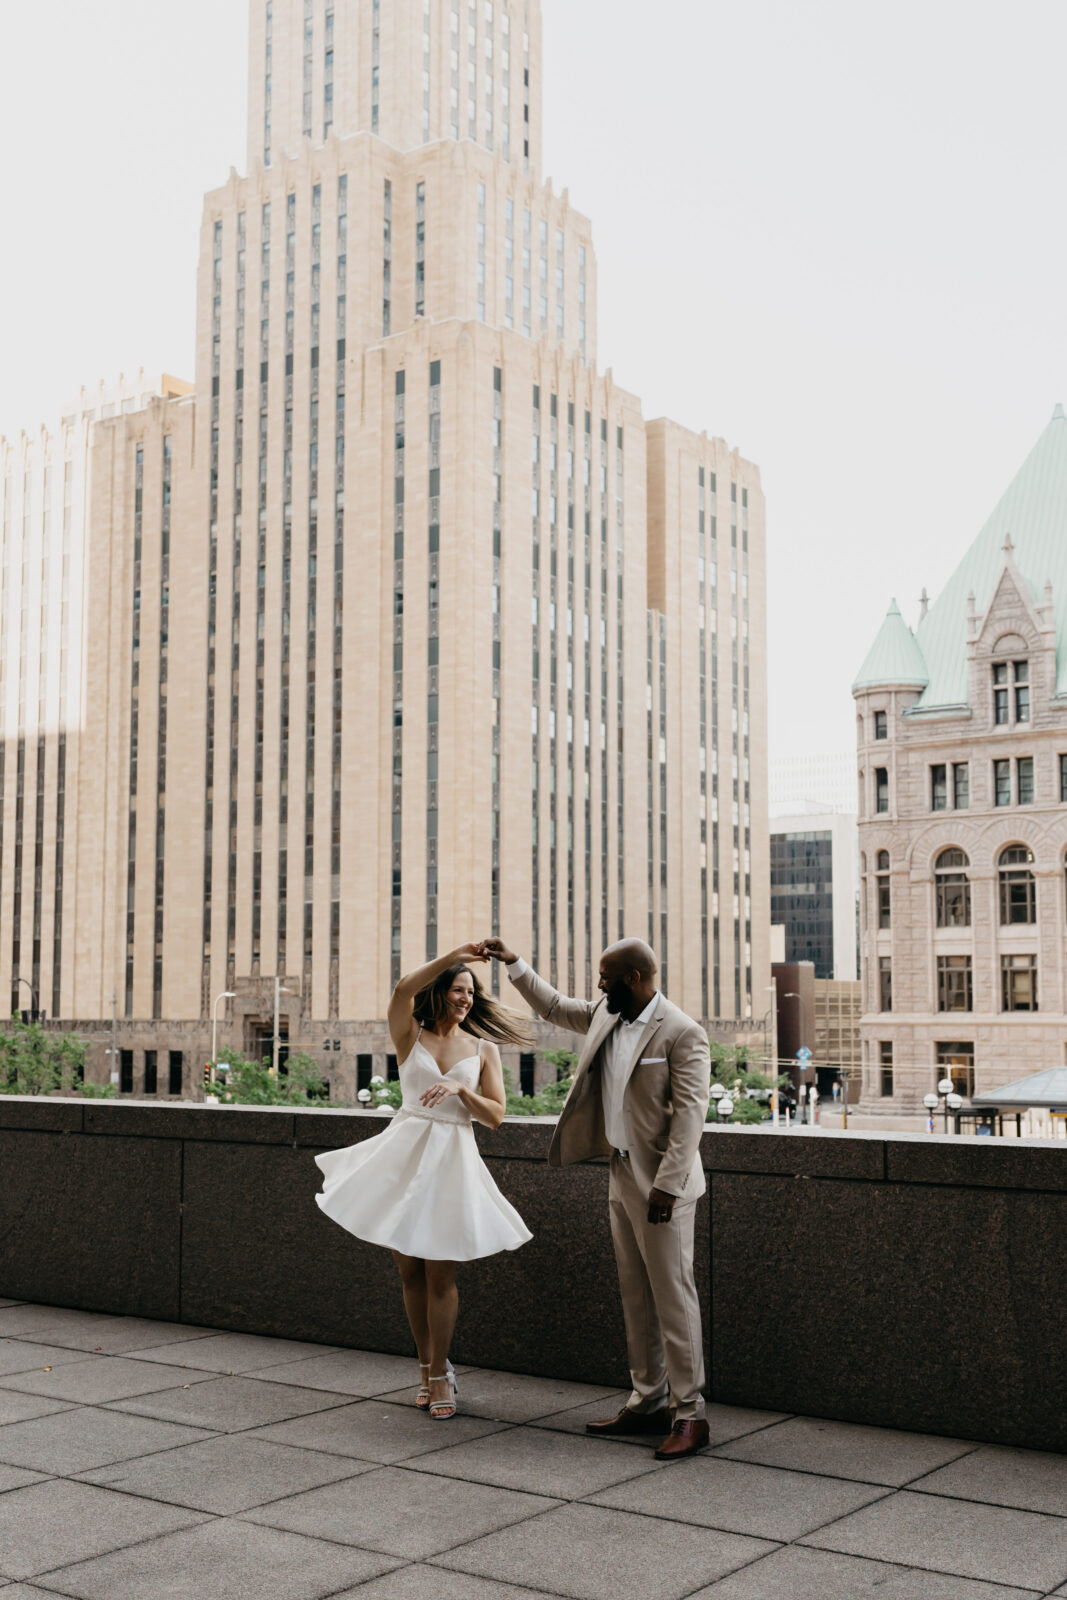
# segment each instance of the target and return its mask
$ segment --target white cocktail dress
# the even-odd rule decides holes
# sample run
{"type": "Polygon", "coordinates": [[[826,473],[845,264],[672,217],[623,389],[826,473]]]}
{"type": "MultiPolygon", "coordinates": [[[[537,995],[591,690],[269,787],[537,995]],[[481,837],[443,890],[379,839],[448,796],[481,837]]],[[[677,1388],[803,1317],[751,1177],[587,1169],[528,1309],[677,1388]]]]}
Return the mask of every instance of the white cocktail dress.
{"type": "Polygon", "coordinates": [[[444,1075],[476,1090],[481,1074],[481,1047],[443,1073],[419,1038],[399,1069],[403,1103],[381,1135],[348,1147],[323,1152],[314,1158],[324,1175],[323,1190],[314,1197],[322,1212],[358,1238],[422,1259],[466,1261],[517,1248],[533,1238],[518,1213],[498,1189],[478,1151],[470,1114],[459,1096],[450,1096],[431,1107],[420,1105],[420,1096],[444,1075]]]}

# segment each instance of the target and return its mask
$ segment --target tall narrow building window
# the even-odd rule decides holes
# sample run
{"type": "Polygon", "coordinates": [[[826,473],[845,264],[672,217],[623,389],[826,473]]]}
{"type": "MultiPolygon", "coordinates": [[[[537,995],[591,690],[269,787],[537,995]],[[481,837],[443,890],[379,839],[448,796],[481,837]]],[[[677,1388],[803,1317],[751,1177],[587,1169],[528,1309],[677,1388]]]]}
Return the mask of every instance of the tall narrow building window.
{"type": "Polygon", "coordinates": [[[891,894],[890,861],[889,852],[882,850],[877,853],[876,862],[877,867],[875,880],[876,886],[878,918],[877,925],[881,931],[891,928],[891,894]]]}
{"type": "Polygon", "coordinates": [[[426,223],[425,200],[426,187],[424,182],[419,182],[416,186],[416,196],[415,211],[416,217],[415,240],[415,316],[425,315],[426,243],[426,223]]]}
{"type": "Polygon", "coordinates": [[[951,847],[941,851],[935,861],[936,922],[938,927],[950,928],[971,926],[971,915],[970,883],[965,869],[969,866],[969,859],[964,851],[956,847],[951,847]]]}
{"type": "Polygon", "coordinates": [[[505,262],[505,325],[509,328],[514,328],[514,201],[509,196],[505,202],[505,238],[504,242],[505,262]]]}
{"type": "Polygon", "coordinates": [[[422,134],[424,143],[429,141],[431,124],[431,0],[423,0],[422,49],[422,134]]]}
{"type": "Polygon", "coordinates": [[[467,107],[468,137],[472,140],[477,140],[478,134],[477,111],[477,72],[478,68],[477,45],[477,0],[468,0],[467,57],[467,107]]]}
{"type": "MultiPolygon", "coordinates": [[[[62,963],[64,836],[65,818],[66,733],[61,730],[57,742],[56,794],[55,885],[54,889],[51,1017],[55,1020],[61,1016],[61,979],[62,963]]],[[[3,748],[0,742],[0,813],[3,806],[3,748]]]]}
{"type": "Polygon", "coordinates": [[[391,254],[392,186],[390,180],[384,180],[383,220],[383,291],[382,330],[383,336],[389,336],[391,332],[391,254]]]}
{"type": "Polygon", "coordinates": [[[890,956],[881,956],[878,963],[879,985],[879,1011],[884,1012],[892,1012],[892,961],[890,956]]]}
{"type": "Polygon", "coordinates": [[[578,287],[579,309],[579,346],[582,363],[586,362],[586,247],[582,244],[579,248],[579,276],[578,287]]]}
{"type": "Polygon", "coordinates": [[[524,206],[523,215],[522,256],[522,328],[524,335],[530,336],[532,329],[532,216],[529,208],[524,206]]]}
{"type": "Polygon", "coordinates": [[[405,498],[405,372],[402,368],[395,373],[394,422],[395,435],[394,452],[393,642],[392,703],[393,709],[391,807],[390,981],[394,986],[401,976],[402,885],[403,713],[404,502],[405,498]]]}
{"type": "Polygon", "coordinates": [[[532,392],[531,476],[532,482],[532,592],[531,609],[532,631],[531,710],[532,840],[531,871],[531,954],[534,970],[540,970],[540,887],[541,797],[540,747],[541,711],[541,565],[540,558],[541,476],[541,386],[534,384],[532,392]]]}
{"type": "Polygon", "coordinates": [[[478,198],[476,285],[477,297],[477,319],[483,323],[486,319],[486,186],[484,182],[479,182],[477,192],[478,198]]]}
{"type": "Polygon", "coordinates": [[[931,809],[935,811],[946,810],[948,805],[947,766],[943,763],[932,765],[930,769],[931,801],[931,809]]]}
{"type": "Polygon", "coordinates": [[[875,769],[875,796],[877,813],[889,813],[889,792],[888,769],[880,767],[875,769]]]}
{"type": "MultiPolygon", "coordinates": [[[[491,732],[491,899],[490,912],[492,936],[499,937],[500,927],[501,724],[501,603],[502,581],[502,452],[503,430],[502,368],[493,367],[492,471],[493,475],[492,526],[493,532],[492,603],[491,732]]],[[[495,963],[491,978],[493,994],[500,993],[499,963],[495,963]]]]}
{"type": "Polygon", "coordinates": [[[434,359],[429,366],[429,388],[428,575],[427,688],[426,935],[426,960],[434,960],[437,954],[438,921],[439,757],[438,741],[440,597],[439,592],[441,416],[441,362],[434,359]]]}
{"type": "Polygon", "coordinates": [[[1015,1011],[1037,1012],[1038,1008],[1037,987],[1037,956],[1032,954],[1006,954],[1001,956],[1002,982],[1002,1010],[1006,1012],[1015,1011]]]}
{"type": "Polygon", "coordinates": [[[953,763],[953,805],[956,810],[969,809],[969,766],[967,762],[953,763]]]}
{"type": "Polygon", "coordinates": [[[1010,806],[1012,797],[1011,782],[1011,768],[1010,759],[994,759],[993,766],[994,792],[994,806],[999,807],[1010,806]]]}
{"type": "Polygon", "coordinates": [[[937,956],[937,1007],[939,1011],[971,1011],[973,1007],[972,972],[970,955],[937,956]]]}
{"type": "Polygon", "coordinates": [[[564,335],[565,299],[564,236],[562,230],[557,230],[556,235],[555,299],[556,311],[556,339],[562,340],[564,335]]]}
{"type": "Polygon", "coordinates": [[[459,140],[459,100],[460,0],[451,0],[450,17],[450,131],[453,139],[459,140]]]}
{"type": "Polygon", "coordinates": [[[1002,850],[998,858],[1000,921],[1001,925],[1036,924],[1036,884],[1032,870],[1033,852],[1025,845],[1012,845],[1002,850]]]}
{"type": "Polygon", "coordinates": [[[372,0],[371,81],[371,132],[379,133],[380,117],[380,22],[381,0],[372,0]]]}
{"type": "Polygon", "coordinates": [[[893,1045],[891,1041],[879,1041],[879,1092],[881,1097],[891,1097],[894,1092],[893,1057],[893,1045]]]}
{"type": "Polygon", "coordinates": [[[501,14],[501,152],[504,162],[510,162],[510,100],[511,78],[510,72],[511,60],[510,16],[505,2],[501,14]]]}
{"type": "Polygon", "coordinates": [[[539,255],[538,259],[540,332],[544,333],[548,331],[549,321],[548,282],[548,224],[543,218],[539,224],[539,255]]]}
{"type": "Polygon", "coordinates": [[[1032,757],[1019,757],[1016,762],[1017,802],[1020,805],[1032,804],[1034,800],[1034,762],[1032,757]]]}
{"type": "Polygon", "coordinates": [[[332,0],[324,17],[324,30],[325,38],[323,72],[323,138],[328,138],[333,122],[334,100],[334,47],[335,15],[332,0]]]}
{"type": "Polygon", "coordinates": [[[273,5],[272,0],[267,0],[265,19],[264,99],[263,156],[264,166],[269,166],[271,159],[272,72],[272,39],[273,5]]]}
{"type": "Polygon", "coordinates": [[[159,616],[159,661],[157,747],[155,875],[154,894],[153,1019],[162,1017],[165,834],[167,753],[169,617],[169,580],[172,480],[172,437],[166,434],[163,439],[161,519],[161,554],[159,616]]]}
{"type": "MultiPolygon", "coordinates": [[[[624,723],[624,518],[623,428],[619,425],[616,429],[615,457],[616,591],[615,617],[616,627],[616,825],[618,938],[624,937],[625,913],[624,755],[623,727],[624,723]]],[[[713,707],[714,703],[714,679],[713,675],[713,707]]],[[[713,721],[713,748],[715,725],[713,721]]]]}
{"type": "Polygon", "coordinates": [[[307,556],[306,567],[305,721],[303,804],[303,897],[302,966],[304,987],[311,987],[314,975],[314,928],[316,895],[315,884],[316,770],[319,698],[318,667],[319,564],[318,560],[320,407],[319,402],[319,348],[321,308],[321,184],[312,187],[311,249],[312,291],[310,309],[311,369],[309,375],[307,556]]]}
{"type": "Polygon", "coordinates": [[[333,483],[334,511],[333,676],[331,770],[330,991],[329,1016],[337,1017],[339,1005],[341,829],[341,769],[343,712],[344,535],[345,531],[344,486],[345,460],[346,386],[347,224],[347,174],[338,178],[336,284],[336,361],[333,483]]]}
{"type": "Polygon", "coordinates": [[[485,61],[484,112],[485,148],[491,152],[493,148],[494,118],[493,113],[494,91],[494,10],[492,0],[484,0],[485,23],[484,30],[485,61]]]}
{"type": "Polygon", "coordinates": [[[304,136],[310,138],[312,134],[312,92],[313,70],[313,0],[304,0],[303,31],[303,118],[302,125],[304,136]]]}
{"type": "MultiPolygon", "coordinates": [[[[133,1015],[136,854],[140,693],[141,571],[143,544],[144,446],[138,444],[135,453],[132,637],[131,650],[130,737],[128,788],[129,793],[127,867],[125,984],[124,1011],[127,1019],[133,1015]]],[[[13,963],[13,976],[18,972],[17,958],[13,963]]],[[[20,770],[19,797],[21,801],[22,775],[20,770]]],[[[20,740],[20,768],[23,760],[22,744],[20,740]]],[[[20,827],[16,833],[16,849],[21,831],[20,827]]],[[[17,937],[18,921],[16,916],[15,927],[17,937]]],[[[16,880],[16,897],[20,887],[16,880]]]]}

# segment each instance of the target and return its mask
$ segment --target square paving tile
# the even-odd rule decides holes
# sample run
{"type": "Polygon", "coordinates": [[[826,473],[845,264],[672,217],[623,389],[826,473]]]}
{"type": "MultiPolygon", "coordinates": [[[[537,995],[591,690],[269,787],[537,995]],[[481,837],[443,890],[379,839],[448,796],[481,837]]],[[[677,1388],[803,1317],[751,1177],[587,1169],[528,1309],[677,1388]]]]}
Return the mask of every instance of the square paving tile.
{"type": "Polygon", "coordinates": [[[793,1545],[777,1551],[711,1586],[690,1600],[1036,1600],[1037,1592],[935,1573],[902,1565],[892,1565],[793,1545]]]}
{"type": "MultiPolygon", "coordinates": [[[[429,1473],[567,1499],[577,1499],[613,1484],[646,1474],[659,1475],[666,1467],[654,1460],[651,1445],[642,1452],[625,1443],[587,1438],[541,1430],[517,1428],[475,1441],[440,1448],[411,1462],[412,1468],[429,1473]]],[[[428,1422],[440,1434],[453,1425],[428,1422]]]]}
{"type": "Polygon", "coordinates": [[[31,1483],[42,1481],[43,1475],[26,1469],[0,1465],[0,1493],[5,1493],[13,1489],[22,1487],[31,1483]]]}
{"type": "Polygon", "coordinates": [[[50,1371],[38,1370],[8,1375],[0,1380],[0,1393],[11,1390],[88,1404],[96,1404],[205,1381],[206,1375],[202,1372],[161,1363],[133,1360],[120,1356],[92,1355],[87,1360],[61,1366],[50,1371]]]}
{"type": "Polygon", "coordinates": [[[0,1310],[0,1335],[25,1336],[37,1331],[75,1323],[86,1316],[85,1311],[75,1308],[36,1305],[32,1303],[18,1303],[10,1307],[0,1310]]]}
{"type": "Polygon", "coordinates": [[[1065,1455],[992,1446],[983,1446],[911,1485],[915,1490],[1063,1516],[1067,1516],[1067,1459],[1065,1455]]]}
{"type": "Polygon", "coordinates": [[[671,1465],[669,1469],[589,1496],[591,1503],[784,1542],[790,1541],[885,1495],[884,1488],[821,1476],[809,1475],[706,1456],[671,1465]]]}
{"type": "Polygon", "coordinates": [[[233,1332],[223,1332],[181,1343],[169,1349],[154,1345],[145,1348],[143,1352],[145,1359],[225,1373],[239,1373],[322,1354],[337,1348],[312,1343],[233,1332]]]}
{"type": "Polygon", "coordinates": [[[440,1430],[447,1428],[449,1438],[459,1443],[499,1431],[502,1425],[477,1418],[457,1416],[444,1423],[436,1423],[412,1408],[364,1400],[326,1411],[257,1429],[254,1436],[385,1464],[410,1459],[441,1448],[440,1430]]]}
{"type": "Polygon", "coordinates": [[[467,1573],[448,1571],[441,1567],[422,1565],[410,1565],[395,1570],[360,1587],[332,1596],[329,1600],[530,1600],[541,1592],[476,1577],[467,1573]]]}
{"type": "Polygon", "coordinates": [[[205,1438],[205,1430],[121,1414],[108,1408],[80,1407],[0,1427],[0,1462],[44,1472],[70,1475],[112,1462],[125,1460],[205,1438]]]}
{"type": "MultiPolygon", "coordinates": [[[[716,1445],[764,1428],[783,1420],[786,1414],[707,1403],[705,1415],[709,1425],[710,1443],[716,1445]]],[[[617,1414],[629,1397],[630,1391],[613,1391],[610,1399],[597,1401],[533,1420],[533,1426],[561,1431],[584,1434],[586,1422],[605,1419],[617,1414]]],[[[643,1445],[656,1442],[647,1435],[634,1434],[616,1437],[636,1440],[643,1445]]]]}
{"type": "Polygon", "coordinates": [[[17,1392],[0,1388],[0,1426],[54,1413],[73,1409],[71,1402],[47,1399],[37,1395],[17,1392]]]}
{"type": "Polygon", "coordinates": [[[580,1600],[676,1600],[775,1548],[765,1541],[574,1503],[487,1536],[436,1558],[433,1564],[580,1600]]]}
{"type": "Polygon", "coordinates": [[[923,1568],[1044,1592],[1062,1581],[1067,1570],[1067,1518],[978,1504],[904,1490],[809,1535],[804,1542],[823,1548],[895,1562],[905,1551],[910,1562],[923,1568]]]}
{"type": "Polygon", "coordinates": [[[449,1480],[435,1480],[406,1470],[384,1467],[355,1479],[330,1485],[247,1512],[246,1520],[349,1543],[411,1560],[441,1553],[469,1540],[549,1510],[561,1503],[557,1500],[449,1480]]]}
{"type": "Polygon", "coordinates": [[[46,1581],[62,1593],[85,1600],[215,1600],[314,1600],[371,1578],[394,1565],[390,1558],[343,1545],[316,1541],[294,1534],[230,1519],[218,1519],[198,1527],[157,1538],[120,1552],[48,1572],[46,1581]]]}
{"type": "Polygon", "coordinates": [[[339,1405],[347,1401],[347,1396],[284,1385],[262,1383],[251,1377],[211,1377],[188,1388],[174,1388],[154,1394],[114,1402],[115,1409],[194,1425],[225,1432],[240,1431],[339,1405]]]}
{"type": "Polygon", "coordinates": [[[898,1487],[976,1448],[970,1443],[939,1437],[806,1417],[794,1417],[758,1433],[729,1442],[716,1451],[717,1455],[777,1467],[789,1468],[898,1487]]]}
{"type": "Polygon", "coordinates": [[[264,1380],[331,1390],[362,1398],[379,1397],[398,1389],[404,1399],[410,1389],[412,1400],[419,1381],[419,1369],[416,1359],[380,1353],[343,1349],[297,1361],[285,1361],[280,1365],[262,1369],[256,1374],[264,1380]]]}
{"type": "Polygon", "coordinates": [[[0,1524],[0,1571],[13,1578],[28,1578],[73,1561],[78,1561],[201,1521],[198,1513],[133,1499],[91,1485],[57,1479],[16,1490],[3,1497],[0,1524]]]}
{"type": "Polygon", "coordinates": [[[200,1339],[218,1333],[217,1329],[129,1316],[116,1316],[85,1312],[63,1324],[35,1333],[39,1339],[46,1330],[53,1343],[75,1350],[113,1354],[200,1339]]]}
{"type": "MultiPolygon", "coordinates": [[[[507,1422],[522,1423],[590,1403],[602,1405],[618,1395],[615,1389],[552,1379],[473,1368],[461,1373],[458,1394],[464,1413],[507,1422]]],[[[611,1415],[610,1403],[608,1410],[599,1414],[611,1415]]]]}
{"type": "Polygon", "coordinates": [[[93,1470],[81,1475],[83,1481],[220,1515],[231,1515],[328,1483],[372,1470],[367,1464],[329,1454],[283,1446],[244,1435],[222,1435],[126,1463],[93,1470]]]}
{"type": "Polygon", "coordinates": [[[73,1364],[88,1359],[87,1353],[50,1344],[11,1339],[0,1339],[0,1377],[15,1373],[73,1364]]]}

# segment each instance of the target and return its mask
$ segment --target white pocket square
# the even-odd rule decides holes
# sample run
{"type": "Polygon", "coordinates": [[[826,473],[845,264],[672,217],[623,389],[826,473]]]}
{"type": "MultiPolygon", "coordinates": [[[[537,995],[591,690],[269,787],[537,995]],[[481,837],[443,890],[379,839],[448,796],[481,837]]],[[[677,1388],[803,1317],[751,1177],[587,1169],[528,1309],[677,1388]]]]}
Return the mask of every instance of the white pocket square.
{"type": "Polygon", "coordinates": [[[667,1059],[666,1057],[645,1057],[640,1059],[639,1064],[649,1064],[666,1063],[667,1059]]]}

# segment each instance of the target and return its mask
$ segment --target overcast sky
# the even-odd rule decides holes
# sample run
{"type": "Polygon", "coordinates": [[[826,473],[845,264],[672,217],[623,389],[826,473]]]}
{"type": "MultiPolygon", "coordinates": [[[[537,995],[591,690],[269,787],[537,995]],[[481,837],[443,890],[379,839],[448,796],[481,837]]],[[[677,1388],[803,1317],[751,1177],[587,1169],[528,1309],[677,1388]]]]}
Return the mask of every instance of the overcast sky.
{"type": "MultiPolygon", "coordinates": [[[[913,622],[922,585],[936,594],[1067,389],[1063,315],[1067,235],[1063,116],[1067,10],[1060,0],[741,0],[544,0],[546,173],[592,218],[599,270],[601,365],[643,399],[645,410],[724,437],[761,466],[768,510],[771,756],[850,748],[854,733],[849,686],[892,594],[913,622]]],[[[54,421],[80,384],[143,367],[193,376],[195,266],[202,194],[244,163],[246,0],[63,0],[19,6],[0,4],[0,146],[5,154],[0,282],[0,433],[54,421]]]]}

